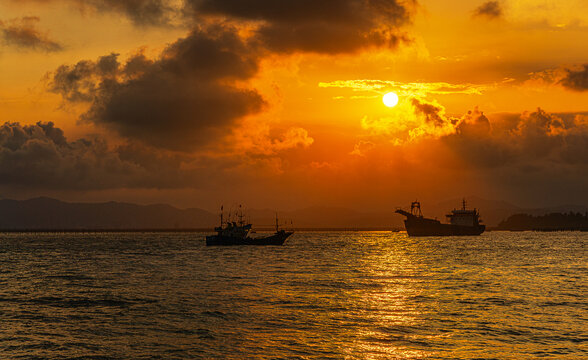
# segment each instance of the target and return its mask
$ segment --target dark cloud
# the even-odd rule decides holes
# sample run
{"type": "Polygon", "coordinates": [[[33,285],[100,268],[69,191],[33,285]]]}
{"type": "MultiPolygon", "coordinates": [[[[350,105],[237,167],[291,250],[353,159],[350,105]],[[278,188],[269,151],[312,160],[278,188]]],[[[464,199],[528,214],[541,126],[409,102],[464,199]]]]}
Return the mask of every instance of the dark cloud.
{"type": "MultiPolygon", "coordinates": [[[[441,143],[450,149],[460,161],[455,169],[464,183],[478,182],[481,189],[492,188],[506,198],[529,203],[561,203],[562,201],[579,202],[588,201],[585,180],[588,175],[588,114],[550,114],[539,108],[537,111],[520,114],[495,114],[489,117],[490,122],[466,120],[469,129],[441,138],[441,143]]],[[[436,159],[439,163],[444,160],[436,159]]]]}
{"type": "Polygon", "coordinates": [[[588,90],[588,64],[584,64],[574,69],[564,69],[565,76],[559,81],[563,86],[569,89],[579,91],[584,91],[588,90]]]}
{"type": "Polygon", "coordinates": [[[416,114],[423,115],[426,121],[432,123],[436,126],[444,126],[448,121],[443,114],[445,109],[439,105],[432,104],[416,98],[412,98],[411,101],[413,105],[416,114]]]}
{"type": "Polygon", "coordinates": [[[0,184],[5,185],[50,188],[71,188],[76,189],[108,187],[113,180],[124,182],[124,177],[132,174],[133,170],[131,164],[125,164],[108,149],[103,141],[84,139],[72,142],[68,142],[60,129],[54,127],[53,123],[40,123],[23,126],[17,123],[5,123],[0,128],[0,184]]]}
{"type": "Polygon", "coordinates": [[[116,11],[124,14],[135,23],[141,25],[161,25],[168,24],[171,19],[173,11],[170,1],[164,0],[78,0],[78,2],[84,6],[91,6],[100,11],[116,11]]]}
{"type": "Polygon", "coordinates": [[[415,3],[410,1],[402,3],[395,0],[284,0],[280,1],[268,0],[186,0],[187,7],[197,18],[214,16],[241,21],[256,22],[258,26],[254,31],[254,39],[271,51],[286,52],[298,51],[324,53],[333,53],[352,52],[368,46],[396,46],[399,42],[408,39],[397,28],[410,21],[411,7],[415,3]]]}
{"type": "MultiPolygon", "coordinates": [[[[93,136],[70,141],[65,136],[62,130],[50,122],[46,123],[39,122],[32,125],[24,125],[17,123],[5,123],[0,125],[0,188],[27,190],[46,190],[79,191],[123,189],[180,189],[213,188],[222,183],[233,184],[259,178],[259,174],[274,171],[271,167],[281,160],[273,154],[216,154],[212,156],[189,155],[184,153],[165,151],[136,142],[129,141],[115,146],[109,145],[103,137],[93,136]]],[[[276,143],[276,151],[290,149],[313,142],[302,129],[293,129],[284,134],[283,140],[276,143]]]]}
{"type": "Polygon", "coordinates": [[[82,61],[72,66],[62,66],[53,73],[50,83],[51,91],[61,94],[65,100],[73,102],[80,101],[91,102],[91,107],[81,118],[113,129],[125,137],[138,139],[152,145],[179,150],[191,150],[219,140],[241,117],[259,112],[265,102],[255,90],[234,86],[235,81],[249,79],[257,73],[258,59],[255,49],[243,41],[231,27],[213,27],[206,30],[197,30],[169,46],[156,61],[149,60],[142,54],[135,55],[123,65],[119,64],[117,53],[105,56],[95,61],[82,61]]]}
{"type": "Polygon", "coordinates": [[[169,0],[11,0],[15,3],[57,3],[72,4],[83,11],[87,10],[122,14],[138,25],[161,26],[184,24],[192,27],[219,21],[252,26],[253,41],[257,41],[267,50],[281,52],[301,52],[335,53],[353,52],[359,49],[371,46],[380,46],[395,47],[401,42],[410,40],[407,35],[399,30],[401,26],[411,21],[412,12],[416,7],[416,0],[320,0],[187,0],[183,1],[169,0]]]}
{"type": "Polygon", "coordinates": [[[69,6],[73,5],[82,11],[93,10],[91,11],[118,13],[122,14],[128,18],[134,23],[141,26],[168,25],[174,16],[179,10],[173,6],[173,0],[12,0],[13,3],[20,4],[29,3],[40,4],[61,3],[69,6]]]}
{"type": "Polygon", "coordinates": [[[0,30],[5,44],[23,49],[30,49],[48,52],[55,52],[63,50],[63,46],[57,42],[50,39],[47,35],[42,33],[37,29],[37,25],[40,20],[38,17],[25,17],[18,19],[14,19],[6,23],[0,21],[0,30]]]}
{"type": "Polygon", "coordinates": [[[202,169],[189,170],[181,168],[187,163],[193,163],[194,159],[183,157],[176,154],[167,153],[137,144],[129,143],[115,147],[110,147],[103,138],[98,137],[84,138],[69,142],[64,135],[63,131],[50,122],[46,123],[39,123],[32,125],[22,125],[18,123],[5,123],[0,126],[0,185],[5,186],[45,189],[86,190],[121,188],[179,188],[189,186],[197,186],[202,169]]]}
{"type": "Polygon", "coordinates": [[[510,114],[498,114],[493,116],[492,121],[476,109],[473,113],[466,115],[457,126],[454,134],[442,137],[441,141],[445,143],[473,168],[520,167],[543,169],[566,165],[575,166],[580,165],[588,169],[588,116],[584,114],[565,114],[565,116],[548,113],[541,109],[534,112],[526,112],[520,115],[510,114]]]}
{"type": "Polygon", "coordinates": [[[487,17],[492,19],[502,17],[503,11],[501,4],[497,1],[486,1],[486,2],[477,7],[474,11],[474,16],[482,16],[487,17]]]}

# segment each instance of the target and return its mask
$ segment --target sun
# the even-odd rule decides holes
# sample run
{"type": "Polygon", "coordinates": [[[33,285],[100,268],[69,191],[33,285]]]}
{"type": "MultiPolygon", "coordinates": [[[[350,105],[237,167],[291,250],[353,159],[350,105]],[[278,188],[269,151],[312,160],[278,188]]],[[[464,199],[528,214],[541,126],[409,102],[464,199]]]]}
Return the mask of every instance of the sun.
{"type": "Polygon", "coordinates": [[[398,97],[394,92],[388,92],[390,93],[386,93],[383,97],[383,101],[386,106],[391,108],[392,107],[396,106],[398,103],[399,98],[398,97]]]}

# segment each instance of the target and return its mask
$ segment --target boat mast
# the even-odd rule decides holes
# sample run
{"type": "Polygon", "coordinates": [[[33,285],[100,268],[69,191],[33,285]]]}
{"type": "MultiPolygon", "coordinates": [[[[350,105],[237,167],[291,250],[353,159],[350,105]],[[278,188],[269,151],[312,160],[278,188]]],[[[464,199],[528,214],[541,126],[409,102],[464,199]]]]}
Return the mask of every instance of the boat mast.
{"type": "Polygon", "coordinates": [[[462,203],[463,210],[466,210],[466,200],[467,199],[463,198],[462,203]]]}
{"type": "Polygon", "coordinates": [[[242,207],[240,203],[239,207],[239,211],[238,215],[239,221],[239,226],[243,226],[244,225],[242,207]]]}
{"type": "Polygon", "coordinates": [[[220,226],[222,229],[223,225],[223,205],[221,205],[220,221],[220,226]]]}
{"type": "Polygon", "coordinates": [[[277,213],[276,211],[276,215],[275,222],[276,220],[275,224],[276,228],[276,232],[280,231],[279,230],[278,217],[277,213]]]}

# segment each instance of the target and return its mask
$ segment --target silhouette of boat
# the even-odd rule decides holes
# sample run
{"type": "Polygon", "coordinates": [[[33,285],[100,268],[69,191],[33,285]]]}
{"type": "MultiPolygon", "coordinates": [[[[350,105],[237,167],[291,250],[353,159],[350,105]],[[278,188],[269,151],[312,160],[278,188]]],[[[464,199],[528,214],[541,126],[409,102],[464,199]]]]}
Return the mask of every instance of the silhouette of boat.
{"type": "Polygon", "coordinates": [[[479,235],[485,231],[485,225],[480,224],[479,212],[475,208],[471,210],[466,209],[466,202],[464,198],[462,205],[462,209],[456,210],[452,210],[450,214],[446,215],[450,223],[442,223],[436,219],[425,218],[422,214],[420,206],[420,202],[416,201],[411,203],[411,213],[397,208],[396,213],[406,216],[404,223],[408,236],[449,236],[472,235],[479,235]]]}
{"type": "Polygon", "coordinates": [[[214,235],[206,236],[206,245],[211,246],[251,245],[282,245],[289,236],[293,234],[293,232],[280,229],[276,213],[275,233],[273,235],[262,237],[251,237],[250,234],[253,233],[252,224],[244,222],[241,207],[237,215],[240,220],[223,222],[223,208],[221,205],[221,212],[220,216],[221,220],[220,226],[213,229],[218,233],[214,235]]]}

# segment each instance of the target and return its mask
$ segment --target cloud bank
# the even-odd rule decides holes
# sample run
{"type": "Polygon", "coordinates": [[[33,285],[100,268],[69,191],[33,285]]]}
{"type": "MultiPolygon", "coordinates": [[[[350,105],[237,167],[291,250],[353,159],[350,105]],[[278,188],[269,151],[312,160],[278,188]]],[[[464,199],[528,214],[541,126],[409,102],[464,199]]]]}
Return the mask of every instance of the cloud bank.
{"type": "Polygon", "coordinates": [[[34,125],[22,125],[18,123],[4,123],[0,128],[0,184],[18,187],[25,187],[47,189],[67,189],[76,190],[110,188],[114,186],[119,187],[130,187],[137,186],[139,181],[153,181],[154,174],[147,171],[138,164],[123,160],[116,152],[109,148],[104,140],[99,138],[89,139],[82,139],[71,142],[66,139],[61,129],[55,127],[53,123],[44,123],[40,122],[34,125]],[[142,175],[147,179],[151,180],[141,180],[142,175]]]}

